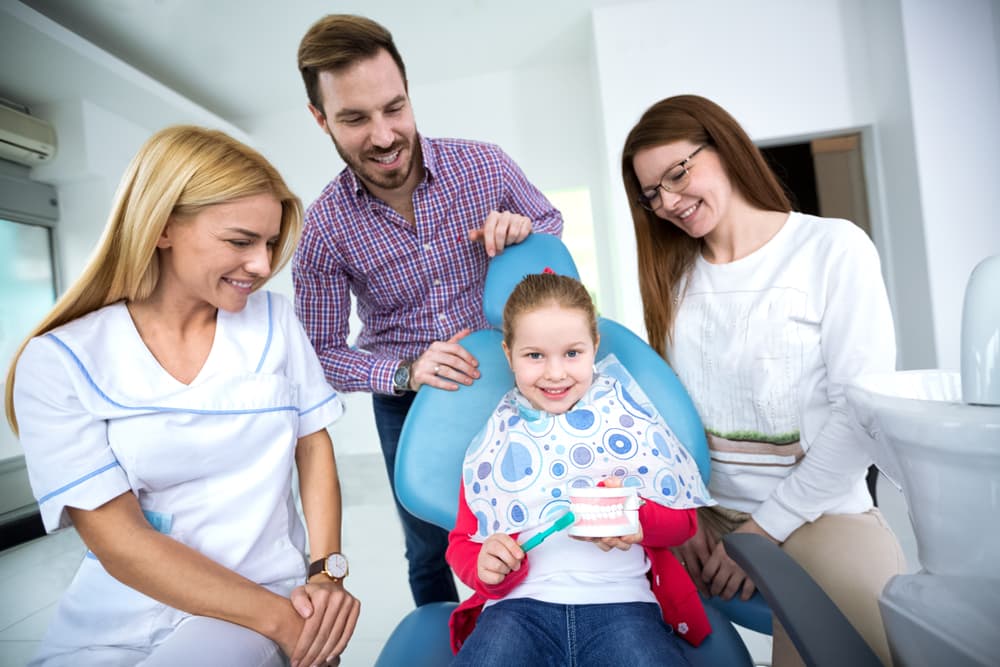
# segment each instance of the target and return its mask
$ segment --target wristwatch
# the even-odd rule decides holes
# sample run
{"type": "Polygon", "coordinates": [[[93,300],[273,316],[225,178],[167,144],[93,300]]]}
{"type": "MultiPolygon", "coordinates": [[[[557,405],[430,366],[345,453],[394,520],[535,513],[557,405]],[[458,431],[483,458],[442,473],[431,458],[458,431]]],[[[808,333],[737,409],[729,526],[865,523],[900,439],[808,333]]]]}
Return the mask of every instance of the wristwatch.
{"type": "Polygon", "coordinates": [[[393,377],[393,388],[396,393],[402,393],[412,391],[410,384],[410,373],[412,361],[408,360],[404,360],[396,370],[393,377]]]}
{"type": "Polygon", "coordinates": [[[342,554],[338,552],[333,552],[325,557],[311,563],[308,572],[308,578],[310,579],[314,576],[321,573],[326,575],[330,579],[335,582],[339,582],[348,575],[348,562],[346,557],[342,554]]]}

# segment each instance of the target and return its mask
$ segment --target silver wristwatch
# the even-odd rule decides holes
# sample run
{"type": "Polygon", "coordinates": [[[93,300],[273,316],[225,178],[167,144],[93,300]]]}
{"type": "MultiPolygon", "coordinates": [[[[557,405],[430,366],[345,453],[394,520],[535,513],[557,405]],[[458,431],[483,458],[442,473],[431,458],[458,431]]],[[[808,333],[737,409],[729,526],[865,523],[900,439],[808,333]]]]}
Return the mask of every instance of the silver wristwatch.
{"type": "Polygon", "coordinates": [[[397,394],[412,391],[410,383],[411,378],[410,373],[412,364],[412,360],[404,360],[395,371],[393,378],[393,389],[397,394]]]}

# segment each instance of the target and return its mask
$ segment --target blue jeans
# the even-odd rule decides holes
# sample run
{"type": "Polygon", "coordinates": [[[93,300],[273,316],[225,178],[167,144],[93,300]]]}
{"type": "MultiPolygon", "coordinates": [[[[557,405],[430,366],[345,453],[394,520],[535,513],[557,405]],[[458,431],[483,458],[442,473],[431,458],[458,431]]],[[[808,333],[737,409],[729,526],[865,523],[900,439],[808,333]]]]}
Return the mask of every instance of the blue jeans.
{"type": "Polygon", "coordinates": [[[445,552],[447,548],[447,531],[435,525],[416,518],[401,506],[396,495],[394,473],[396,455],[400,433],[406,416],[416,393],[407,393],[401,396],[373,394],[373,410],[384,459],[397,510],[403,527],[410,588],[415,603],[418,607],[429,602],[458,601],[458,596],[451,570],[445,560],[445,552]]]}
{"type": "Polygon", "coordinates": [[[690,666],[671,628],[663,622],[659,606],[654,603],[635,602],[630,603],[572,605],[553,604],[526,598],[515,598],[499,602],[485,609],[478,619],[474,630],[452,662],[452,666],[494,667],[509,667],[523,665],[561,667],[586,667],[591,665],[605,667],[641,667],[690,666]]]}

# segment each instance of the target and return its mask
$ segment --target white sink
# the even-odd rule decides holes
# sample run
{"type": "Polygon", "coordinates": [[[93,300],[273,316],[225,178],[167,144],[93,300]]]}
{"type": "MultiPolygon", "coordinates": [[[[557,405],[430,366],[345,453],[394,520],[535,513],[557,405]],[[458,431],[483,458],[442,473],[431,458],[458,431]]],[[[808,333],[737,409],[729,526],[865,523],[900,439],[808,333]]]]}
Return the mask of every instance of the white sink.
{"type": "Polygon", "coordinates": [[[847,400],[858,422],[875,442],[872,456],[879,468],[899,485],[904,493],[918,546],[918,556],[924,569],[931,574],[986,577],[1000,581],[1000,407],[962,404],[960,374],[929,370],[865,375],[847,387],[847,400]]]}

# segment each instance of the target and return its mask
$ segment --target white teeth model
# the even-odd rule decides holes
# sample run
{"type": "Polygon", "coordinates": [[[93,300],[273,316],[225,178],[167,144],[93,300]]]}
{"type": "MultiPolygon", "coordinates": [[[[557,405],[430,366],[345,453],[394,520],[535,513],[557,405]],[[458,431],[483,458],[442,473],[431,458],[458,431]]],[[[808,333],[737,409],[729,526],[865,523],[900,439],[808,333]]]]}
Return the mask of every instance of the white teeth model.
{"type": "Polygon", "coordinates": [[[619,536],[636,533],[639,529],[639,507],[642,503],[636,489],[604,487],[586,488],[570,490],[570,511],[577,517],[577,521],[569,528],[569,536],[595,537],[619,536]]]}
{"type": "Polygon", "coordinates": [[[251,281],[238,281],[230,279],[225,279],[229,282],[235,286],[246,289],[252,288],[253,282],[251,281]]]}
{"type": "Polygon", "coordinates": [[[621,503],[612,505],[600,505],[573,503],[570,508],[574,515],[586,519],[608,519],[623,516],[624,512],[624,504],[621,503]]]}

